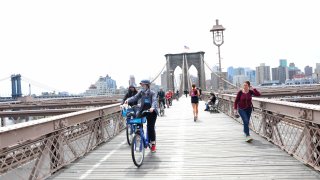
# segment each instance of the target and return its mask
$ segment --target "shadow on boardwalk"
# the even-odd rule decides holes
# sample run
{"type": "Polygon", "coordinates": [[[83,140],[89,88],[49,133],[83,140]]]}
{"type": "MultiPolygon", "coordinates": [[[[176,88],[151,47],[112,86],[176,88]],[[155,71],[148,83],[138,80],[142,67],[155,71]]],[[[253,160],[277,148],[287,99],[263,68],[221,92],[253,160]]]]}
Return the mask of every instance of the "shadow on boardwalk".
{"type": "Polygon", "coordinates": [[[136,168],[131,159],[130,148],[126,142],[125,135],[125,131],[109,142],[99,147],[88,155],[77,161],[54,175],[49,179],[163,179],[273,179],[320,179],[319,173],[309,168],[280,149],[262,138],[251,132],[254,139],[252,143],[246,143],[242,130],[242,125],[222,113],[212,114],[204,111],[204,103],[202,100],[199,105],[199,121],[193,123],[193,118],[191,104],[189,98],[182,97],[179,101],[173,101],[173,106],[166,110],[164,117],[158,117],[156,125],[157,137],[157,153],[151,153],[148,149],[144,163],[140,168],[136,168]]]}

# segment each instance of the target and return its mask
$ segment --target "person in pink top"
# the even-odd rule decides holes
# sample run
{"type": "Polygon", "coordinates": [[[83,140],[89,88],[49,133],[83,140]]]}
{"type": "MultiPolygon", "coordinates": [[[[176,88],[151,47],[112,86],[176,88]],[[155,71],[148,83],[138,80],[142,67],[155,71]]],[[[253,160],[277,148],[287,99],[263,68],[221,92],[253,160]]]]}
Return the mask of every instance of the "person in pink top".
{"type": "Polygon", "coordinates": [[[251,136],[250,138],[249,126],[251,114],[253,109],[252,100],[252,96],[260,96],[261,94],[259,91],[251,86],[249,81],[245,81],[243,84],[243,89],[238,92],[235,100],[234,105],[235,114],[238,112],[243,122],[245,137],[246,135],[246,140],[247,142],[251,142],[252,140],[251,136]]]}

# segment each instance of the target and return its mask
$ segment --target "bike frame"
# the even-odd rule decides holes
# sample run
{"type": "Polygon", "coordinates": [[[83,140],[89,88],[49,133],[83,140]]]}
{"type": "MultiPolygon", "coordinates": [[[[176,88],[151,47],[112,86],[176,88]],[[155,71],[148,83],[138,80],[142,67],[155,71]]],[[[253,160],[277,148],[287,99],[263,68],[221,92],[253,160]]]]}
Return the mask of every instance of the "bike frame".
{"type": "MultiPolygon", "coordinates": [[[[144,132],[144,125],[142,124],[137,124],[137,131],[139,128],[139,132],[135,132],[137,133],[141,133],[139,134],[141,138],[140,141],[141,139],[141,144],[140,142],[141,146],[143,141],[144,146],[143,148],[148,148],[148,147],[150,148],[149,144],[148,140],[149,141],[148,135],[147,133],[147,129],[145,134],[144,132]]],[[[139,147],[141,151],[142,147],[141,147],[139,147]]],[[[143,118],[145,118],[144,116],[143,118]]]]}
{"type": "Polygon", "coordinates": [[[130,127],[130,131],[128,131],[133,133],[127,134],[127,140],[129,145],[131,144],[130,139],[128,136],[129,134],[129,136],[135,133],[137,128],[137,126],[136,128],[137,124],[134,124],[128,123],[127,110],[129,109],[124,108],[123,110],[122,108],[121,114],[122,112],[122,116],[126,121],[126,125],[129,129],[130,127]]]}

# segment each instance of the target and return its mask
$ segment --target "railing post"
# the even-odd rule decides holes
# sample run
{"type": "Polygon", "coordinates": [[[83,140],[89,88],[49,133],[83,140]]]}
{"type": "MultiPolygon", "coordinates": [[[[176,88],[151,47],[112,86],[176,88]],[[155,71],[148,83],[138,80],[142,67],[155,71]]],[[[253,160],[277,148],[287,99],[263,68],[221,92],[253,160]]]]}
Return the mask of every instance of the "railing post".
{"type": "Polygon", "coordinates": [[[60,168],[63,163],[63,157],[62,146],[63,148],[62,138],[60,138],[59,134],[63,134],[62,132],[58,131],[57,132],[53,132],[49,138],[51,138],[50,153],[50,172],[53,173],[58,169],[60,168]]]}
{"type": "Polygon", "coordinates": [[[5,121],[3,117],[1,117],[1,126],[0,127],[4,127],[5,125],[5,121]]]}
{"type": "Polygon", "coordinates": [[[313,166],[319,166],[320,160],[320,131],[319,129],[320,125],[309,123],[307,124],[306,125],[306,129],[305,133],[307,133],[305,136],[306,140],[305,141],[307,147],[306,154],[307,163],[313,166]]]}

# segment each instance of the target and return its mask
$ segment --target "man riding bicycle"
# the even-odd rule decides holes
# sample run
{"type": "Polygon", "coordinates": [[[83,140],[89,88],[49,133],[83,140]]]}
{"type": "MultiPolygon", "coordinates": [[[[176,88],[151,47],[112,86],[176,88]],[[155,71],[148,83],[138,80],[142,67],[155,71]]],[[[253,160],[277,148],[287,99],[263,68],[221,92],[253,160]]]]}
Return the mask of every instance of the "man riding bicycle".
{"type": "Polygon", "coordinates": [[[156,152],[156,140],[155,125],[158,113],[157,106],[157,101],[155,92],[150,89],[150,84],[151,84],[149,80],[142,80],[140,83],[141,87],[142,87],[140,91],[134,96],[126,100],[125,103],[126,104],[137,101],[140,99],[141,105],[139,109],[138,116],[138,117],[141,116],[142,111],[147,110],[151,111],[150,112],[146,117],[147,121],[147,132],[152,144],[151,149],[152,152],[156,152]]]}
{"type": "Polygon", "coordinates": [[[171,91],[168,91],[165,95],[167,107],[169,108],[170,104],[171,106],[172,95],[171,91]]]}
{"type": "Polygon", "coordinates": [[[160,90],[157,94],[158,102],[160,108],[161,103],[165,109],[165,91],[164,93],[163,88],[160,88],[160,90]]]}

